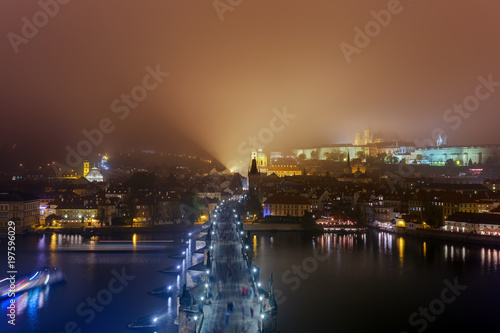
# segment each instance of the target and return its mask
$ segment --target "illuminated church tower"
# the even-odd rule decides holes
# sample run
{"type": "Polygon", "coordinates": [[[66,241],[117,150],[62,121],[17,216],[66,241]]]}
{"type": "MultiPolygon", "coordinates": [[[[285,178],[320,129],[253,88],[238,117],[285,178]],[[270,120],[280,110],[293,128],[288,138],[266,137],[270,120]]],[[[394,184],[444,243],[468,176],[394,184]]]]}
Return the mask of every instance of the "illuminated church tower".
{"type": "Polygon", "coordinates": [[[85,160],[83,163],[83,177],[86,177],[90,171],[90,166],[89,161],[85,160]]]}
{"type": "Polygon", "coordinates": [[[254,149],[256,148],[252,149],[251,158],[251,160],[256,160],[257,167],[261,170],[267,168],[268,163],[267,159],[267,155],[264,153],[262,148],[254,149]]]}

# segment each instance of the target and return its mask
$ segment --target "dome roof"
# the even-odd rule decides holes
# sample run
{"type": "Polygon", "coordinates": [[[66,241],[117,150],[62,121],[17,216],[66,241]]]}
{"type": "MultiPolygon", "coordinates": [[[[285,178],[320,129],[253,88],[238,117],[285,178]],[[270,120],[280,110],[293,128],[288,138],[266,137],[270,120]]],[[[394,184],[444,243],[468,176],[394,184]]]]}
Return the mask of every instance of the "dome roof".
{"type": "Polygon", "coordinates": [[[97,167],[92,167],[86,177],[87,180],[91,182],[93,181],[102,182],[103,180],[103,176],[97,167]]]}

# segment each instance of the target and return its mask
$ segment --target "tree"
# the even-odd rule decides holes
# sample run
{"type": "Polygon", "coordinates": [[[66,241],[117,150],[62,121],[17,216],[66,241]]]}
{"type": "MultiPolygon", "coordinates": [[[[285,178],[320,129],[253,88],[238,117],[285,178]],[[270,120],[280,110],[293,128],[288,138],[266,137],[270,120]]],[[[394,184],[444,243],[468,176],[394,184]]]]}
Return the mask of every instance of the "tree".
{"type": "Polygon", "coordinates": [[[137,214],[137,205],[136,198],[133,192],[131,191],[130,191],[125,198],[124,202],[123,203],[123,213],[124,211],[123,221],[124,223],[129,225],[133,225],[133,221],[137,214]]]}
{"type": "Polygon", "coordinates": [[[194,224],[198,218],[198,217],[203,211],[203,204],[202,200],[198,197],[198,192],[196,189],[192,189],[188,192],[187,192],[180,206],[180,209],[183,216],[184,220],[194,224]]]}
{"type": "Polygon", "coordinates": [[[366,159],[366,155],[364,151],[359,151],[356,153],[357,159],[358,157],[361,161],[365,159],[366,159]]]}
{"type": "Polygon", "coordinates": [[[325,152],[324,155],[324,156],[326,160],[339,161],[341,158],[342,154],[340,150],[336,148],[329,152],[325,152]]]}
{"type": "Polygon", "coordinates": [[[103,223],[105,219],[105,210],[103,209],[101,209],[99,215],[100,227],[104,226],[103,225],[103,223]]]}
{"type": "Polygon", "coordinates": [[[298,155],[298,159],[303,160],[305,160],[307,156],[306,157],[305,153],[302,153],[298,155]]]}
{"type": "Polygon", "coordinates": [[[385,163],[387,156],[388,155],[384,152],[377,154],[377,158],[378,162],[382,164],[385,163]]]}
{"type": "Polygon", "coordinates": [[[311,226],[315,224],[315,221],[311,212],[307,211],[305,211],[303,217],[302,215],[301,221],[304,225],[309,226],[311,226]]]}
{"type": "Polygon", "coordinates": [[[417,154],[415,158],[416,159],[413,159],[412,163],[415,164],[420,164],[420,162],[424,159],[423,155],[419,154],[417,154]]]}
{"type": "Polygon", "coordinates": [[[319,150],[318,149],[311,151],[311,155],[310,153],[311,159],[317,160],[318,158],[319,160],[319,150]]]}
{"type": "Polygon", "coordinates": [[[445,166],[448,167],[453,166],[455,165],[453,159],[447,159],[445,163],[445,166]]]}

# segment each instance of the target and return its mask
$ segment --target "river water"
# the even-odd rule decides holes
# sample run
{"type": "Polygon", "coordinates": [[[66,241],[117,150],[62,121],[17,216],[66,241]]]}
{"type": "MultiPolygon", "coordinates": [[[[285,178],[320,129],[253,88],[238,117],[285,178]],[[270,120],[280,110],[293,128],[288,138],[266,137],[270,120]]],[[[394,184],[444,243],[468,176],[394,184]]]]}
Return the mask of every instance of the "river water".
{"type": "MultiPolygon", "coordinates": [[[[499,248],[409,238],[371,230],[367,235],[311,235],[294,232],[252,232],[253,249],[256,255],[254,263],[260,267],[260,278],[266,289],[271,272],[273,274],[273,286],[279,307],[279,329],[281,333],[296,332],[500,332],[498,313],[500,309],[499,248]]],[[[6,314],[7,301],[3,301],[1,305],[3,315],[0,321],[0,332],[91,332],[153,332],[153,330],[133,330],[126,328],[129,322],[157,312],[167,324],[166,332],[176,332],[176,327],[172,323],[176,310],[176,300],[150,296],[147,292],[158,287],[170,285],[178,289],[183,282],[174,275],[157,272],[170,266],[181,265],[184,270],[185,260],[168,257],[183,250],[186,238],[179,234],[156,234],[151,235],[124,235],[99,239],[103,242],[124,239],[127,243],[108,242],[110,246],[89,248],[89,240],[78,236],[47,235],[43,236],[17,236],[16,261],[18,273],[29,272],[49,266],[55,266],[66,274],[67,282],[33,290],[16,298],[17,313],[15,327],[8,324],[6,314]],[[146,243],[142,241],[151,240],[175,240],[174,243],[146,243]],[[97,303],[92,306],[92,299],[101,299],[97,303]]],[[[7,258],[3,258],[1,276],[5,275],[7,258]]],[[[5,254],[5,238],[0,245],[5,254]]]]}
{"type": "Polygon", "coordinates": [[[326,234],[314,237],[295,233],[257,233],[252,237],[256,256],[255,263],[261,268],[261,278],[266,283],[273,272],[273,284],[278,305],[280,332],[500,332],[499,312],[500,308],[499,250],[492,247],[460,244],[409,238],[372,230],[366,235],[340,235],[326,234]]]}

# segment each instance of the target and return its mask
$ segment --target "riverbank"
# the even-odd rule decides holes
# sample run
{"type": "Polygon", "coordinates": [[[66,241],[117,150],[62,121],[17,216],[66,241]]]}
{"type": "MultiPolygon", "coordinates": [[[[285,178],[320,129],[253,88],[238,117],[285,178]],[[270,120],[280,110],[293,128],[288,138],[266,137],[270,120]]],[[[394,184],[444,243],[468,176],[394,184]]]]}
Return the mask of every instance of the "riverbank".
{"type": "Polygon", "coordinates": [[[500,246],[500,237],[496,236],[478,235],[479,234],[461,233],[452,232],[433,230],[427,230],[421,229],[413,230],[409,230],[405,228],[397,227],[396,234],[414,237],[437,240],[453,241],[456,242],[489,245],[500,246]]]}
{"type": "Polygon", "coordinates": [[[246,231],[298,231],[305,232],[303,231],[310,232],[323,232],[322,229],[315,225],[310,226],[297,223],[244,223],[242,228],[246,231]]]}
{"type": "Polygon", "coordinates": [[[49,233],[64,234],[74,234],[87,236],[100,235],[107,235],[133,233],[141,234],[139,233],[166,232],[192,232],[200,228],[200,225],[173,224],[171,225],[163,225],[139,227],[121,226],[107,226],[96,228],[82,228],[41,227],[35,229],[31,229],[28,233],[43,234],[49,233]]]}

